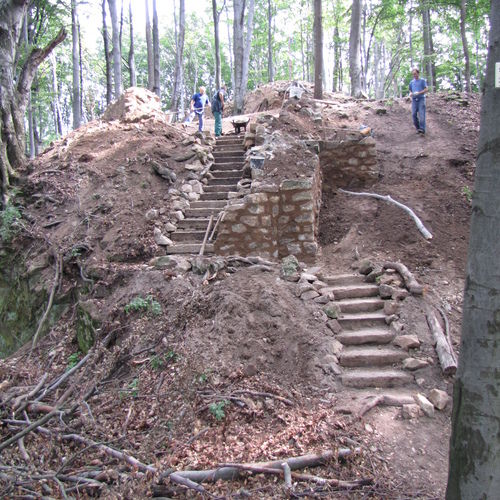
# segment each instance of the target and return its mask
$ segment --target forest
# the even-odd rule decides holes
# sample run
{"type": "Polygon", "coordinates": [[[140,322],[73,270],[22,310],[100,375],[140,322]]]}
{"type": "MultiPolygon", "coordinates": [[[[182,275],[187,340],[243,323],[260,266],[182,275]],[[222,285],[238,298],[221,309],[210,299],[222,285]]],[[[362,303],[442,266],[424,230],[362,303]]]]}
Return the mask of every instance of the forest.
{"type": "MultiPolygon", "coordinates": [[[[500,0],[133,0],[0,0],[0,324],[18,328],[0,363],[0,497],[97,497],[136,498],[150,496],[240,498],[340,498],[345,496],[383,498],[493,498],[499,488],[498,419],[499,249],[499,94],[494,74],[500,59],[500,0]],[[283,264],[238,256],[168,256],[157,235],[174,234],[191,205],[210,206],[209,169],[201,160],[221,158],[236,146],[182,126],[192,96],[202,84],[210,97],[224,84],[229,88],[224,135],[233,136],[232,115],[252,114],[253,133],[260,128],[263,147],[273,144],[265,174],[270,181],[290,174],[292,187],[305,182],[301,168],[318,159],[306,146],[311,136],[317,144],[329,126],[343,137],[369,130],[364,144],[377,154],[378,181],[369,188],[406,200],[433,229],[434,236],[425,242],[415,236],[415,228],[402,217],[370,201],[350,201],[332,189],[319,192],[317,221],[321,250],[313,267],[300,262],[292,280],[284,279],[283,264]],[[336,318],[323,312],[336,296],[326,285],[362,268],[360,254],[381,270],[372,287],[394,286],[393,312],[382,319],[391,335],[422,346],[403,353],[420,367],[404,373],[407,393],[356,392],[341,381],[342,348],[336,318]],[[447,348],[460,354],[457,375],[443,376],[423,311],[432,305],[451,331],[447,348]],[[411,127],[408,88],[415,67],[427,81],[430,133],[420,138],[411,127]],[[133,87],[141,90],[162,109],[136,122],[102,117],[133,87]],[[424,284],[418,297],[411,295],[393,270],[402,256],[424,284]],[[438,390],[447,400],[432,419],[418,404],[423,394],[438,390]],[[235,467],[237,482],[222,483],[189,478],[235,467]],[[261,99],[264,88],[276,108],[249,114],[247,101],[261,99]],[[295,81],[311,90],[303,100],[285,100],[286,88],[295,81]],[[318,476],[288,471],[281,460],[315,465],[318,476]],[[261,474],[283,475],[284,481],[262,479],[261,474]],[[201,200],[192,185],[207,189],[201,200]],[[327,302],[303,299],[308,292],[327,302]]],[[[251,192],[236,192],[235,200],[266,198],[266,192],[251,192]]]]}

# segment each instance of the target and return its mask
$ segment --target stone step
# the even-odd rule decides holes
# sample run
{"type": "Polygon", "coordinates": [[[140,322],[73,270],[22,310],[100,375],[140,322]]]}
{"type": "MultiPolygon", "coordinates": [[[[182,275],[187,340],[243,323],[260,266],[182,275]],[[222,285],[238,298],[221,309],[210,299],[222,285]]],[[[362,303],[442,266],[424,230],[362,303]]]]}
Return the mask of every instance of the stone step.
{"type": "Polygon", "coordinates": [[[212,192],[206,192],[201,194],[200,196],[200,200],[227,200],[228,198],[228,192],[230,191],[214,191],[212,192]]]}
{"type": "Polygon", "coordinates": [[[199,229],[199,230],[206,231],[209,221],[209,217],[203,218],[205,217],[199,217],[195,218],[186,218],[181,221],[177,222],[177,230],[184,230],[191,231],[199,229]]]}
{"type": "Polygon", "coordinates": [[[200,201],[197,201],[191,202],[190,207],[191,209],[204,208],[217,209],[215,208],[220,209],[224,208],[227,204],[227,201],[223,200],[204,200],[200,201]]]}
{"type": "Polygon", "coordinates": [[[228,150],[235,151],[244,151],[244,147],[241,141],[239,140],[232,140],[234,141],[221,142],[217,141],[216,146],[215,144],[214,151],[217,152],[224,152],[228,150]]]}
{"type": "Polygon", "coordinates": [[[335,337],[344,345],[384,344],[390,343],[395,338],[395,332],[387,328],[369,328],[365,329],[361,329],[352,331],[343,331],[335,337]]]}
{"type": "Polygon", "coordinates": [[[186,218],[196,218],[198,217],[203,218],[210,217],[210,215],[214,215],[214,219],[220,212],[222,208],[190,208],[185,210],[185,214],[184,214],[186,218]]]}
{"type": "Polygon", "coordinates": [[[237,184],[233,183],[230,183],[225,185],[223,184],[205,185],[203,189],[204,189],[204,193],[223,192],[237,192],[237,184]]]}
{"type": "Polygon", "coordinates": [[[356,284],[352,285],[334,286],[333,285],[332,290],[335,300],[339,300],[353,298],[371,297],[379,295],[379,289],[378,285],[374,284],[356,284]]]}
{"type": "Polygon", "coordinates": [[[384,301],[382,299],[373,297],[365,298],[349,299],[341,300],[336,302],[340,307],[342,313],[350,313],[367,312],[371,312],[383,309],[384,305],[384,301]]]}
{"type": "Polygon", "coordinates": [[[359,388],[376,387],[399,387],[412,384],[414,380],[412,375],[400,370],[388,369],[367,369],[363,370],[353,370],[346,372],[341,375],[342,384],[347,387],[359,388]]]}
{"type": "Polygon", "coordinates": [[[218,178],[237,177],[241,179],[243,171],[242,169],[236,170],[223,170],[213,169],[209,171],[211,172],[210,173],[213,177],[218,178]]]}
{"type": "MultiPolygon", "coordinates": [[[[204,238],[206,231],[206,227],[205,230],[196,231],[194,230],[178,230],[170,234],[170,239],[174,242],[184,242],[182,243],[190,242],[188,243],[202,242],[204,238]]],[[[208,226],[208,221],[207,224],[208,226]]]]}
{"type": "Polygon", "coordinates": [[[349,314],[341,314],[338,319],[339,322],[343,330],[353,330],[364,329],[372,327],[379,327],[386,326],[386,318],[385,314],[376,312],[371,313],[349,314]]]}
{"type": "Polygon", "coordinates": [[[216,144],[238,144],[242,145],[244,136],[242,135],[227,135],[227,134],[223,136],[218,138],[217,137],[216,144]]]}
{"type": "Polygon", "coordinates": [[[331,286],[355,285],[364,283],[364,276],[358,273],[353,274],[349,274],[329,275],[321,275],[319,276],[321,280],[331,286]]]}
{"type": "MultiPolygon", "coordinates": [[[[178,243],[180,244],[171,245],[167,246],[167,254],[199,254],[202,244],[203,243],[178,243]]],[[[210,254],[214,252],[214,244],[205,244],[204,254],[210,254]]]]}
{"type": "Polygon", "coordinates": [[[382,366],[392,365],[397,363],[408,357],[407,353],[401,350],[388,347],[364,346],[359,347],[348,347],[342,350],[339,356],[339,362],[341,366],[348,367],[359,367],[382,366]]]}
{"type": "Polygon", "coordinates": [[[212,170],[242,170],[244,166],[244,162],[240,162],[226,162],[228,163],[221,162],[217,162],[212,165],[212,170]]]}
{"type": "Polygon", "coordinates": [[[217,163],[239,162],[243,161],[244,157],[244,153],[233,152],[229,152],[219,153],[214,152],[213,155],[216,163],[217,163]]]}

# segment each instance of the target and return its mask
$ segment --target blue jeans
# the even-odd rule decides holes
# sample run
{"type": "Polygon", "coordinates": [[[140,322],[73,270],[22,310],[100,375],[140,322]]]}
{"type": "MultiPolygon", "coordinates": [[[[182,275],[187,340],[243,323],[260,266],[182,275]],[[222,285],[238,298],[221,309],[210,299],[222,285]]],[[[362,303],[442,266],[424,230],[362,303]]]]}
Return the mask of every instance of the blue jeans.
{"type": "Polygon", "coordinates": [[[421,130],[425,132],[426,124],[426,103],[425,96],[421,98],[412,99],[412,114],[413,122],[417,130],[421,130]]]}
{"type": "Polygon", "coordinates": [[[196,111],[196,113],[198,117],[199,125],[198,124],[198,129],[201,133],[203,130],[203,111],[199,112],[200,111],[196,111]]]}

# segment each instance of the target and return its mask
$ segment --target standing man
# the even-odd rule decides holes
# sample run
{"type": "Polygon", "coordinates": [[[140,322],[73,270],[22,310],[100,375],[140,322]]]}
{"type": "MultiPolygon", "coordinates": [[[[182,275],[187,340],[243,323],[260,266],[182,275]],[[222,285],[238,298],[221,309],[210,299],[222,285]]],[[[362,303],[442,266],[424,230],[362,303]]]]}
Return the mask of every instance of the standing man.
{"type": "Polygon", "coordinates": [[[410,95],[412,98],[412,118],[418,134],[425,135],[426,125],[426,97],[425,95],[428,91],[426,80],[419,77],[419,70],[415,67],[412,71],[413,78],[409,85],[410,95]]]}
{"type": "Polygon", "coordinates": [[[215,120],[215,136],[219,138],[222,134],[222,115],[224,107],[224,103],[226,92],[226,86],[224,83],[216,93],[212,101],[211,107],[215,120]]]}
{"type": "Polygon", "coordinates": [[[199,124],[198,128],[199,132],[203,132],[203,117],[204,109],[206,105],[210,106],[209,98],[205,93],[205,87],[201,86],[199,88],[199,92],[194,94],[191,99],[190,106],[191,111],[195,113],[198,117],[199,124]]]}

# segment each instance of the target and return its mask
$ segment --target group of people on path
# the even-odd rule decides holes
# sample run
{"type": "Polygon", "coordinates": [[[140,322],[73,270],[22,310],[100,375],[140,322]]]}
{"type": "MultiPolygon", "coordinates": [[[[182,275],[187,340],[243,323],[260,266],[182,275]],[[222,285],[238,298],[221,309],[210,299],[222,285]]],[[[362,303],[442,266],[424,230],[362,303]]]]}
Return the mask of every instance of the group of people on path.
{"type": "Polygon", "coordinates": [[[198,131],[203,132],[203,119],[205,107],[210,107],[215,119],[215,136],[219,138],[222,134],[222,116],[227,89],[225,84],[223,84],[220,89],[218,89],[211,102],[205,91],[206,90],[204,86],[199,87],[199,91],[192,96],[190,103],[190,110],[191,112],[186,121],[191,121],[196,115],[198,118],[198,131]]]}
{"type": "MultiPolygon", "coordinates": [[[[219,138],[222,134],[222,115],[227,92],[227,88],[224,83],[215,94],[211,102],[205,91],[205,86],[200,86],[199,91],[192,96],[190,103],[190,114],[186,121],[191,121],[196,115],[198,118],[198,128],[199,132],[203,132],[203,118],[205,107],[210,107],[215,119],[215,136],[219,138]]],[[[420,78],[420,71],[415,67],[412,71],[413,78],[410,82],[409,87],[410,94],[412,101],[412,115],[413,123],[419,135],[424,136],[426,131],[426,94],[428,90],[426,79],[420,78]]]]}

